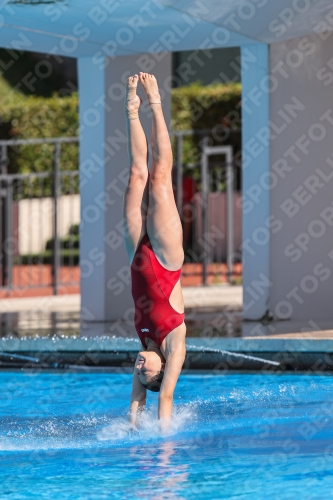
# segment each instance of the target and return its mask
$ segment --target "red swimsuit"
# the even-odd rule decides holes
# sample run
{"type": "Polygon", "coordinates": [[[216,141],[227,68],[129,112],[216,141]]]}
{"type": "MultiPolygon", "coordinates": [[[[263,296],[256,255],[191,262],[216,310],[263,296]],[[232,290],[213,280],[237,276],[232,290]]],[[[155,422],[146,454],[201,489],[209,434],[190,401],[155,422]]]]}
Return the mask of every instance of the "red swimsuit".
{"type": "Polygon", "coordinates": [[[168,334],[179,325],[183,323],[185,314],[177,312],[169,303],[169,298],[174,287],[180,277],[181,269],[174,271],[170,271],[164,268],[159,262],[156,257],[149,239],[148,234],[145,234],[140,243],[137,249],[131,265],[132,289],[132,295],[134,300],[135,310],[135,316],[134,321],[137,332],[143,346],[146,348],[145,338],[149,338],[155,341],[159,347],[168,334]]]}

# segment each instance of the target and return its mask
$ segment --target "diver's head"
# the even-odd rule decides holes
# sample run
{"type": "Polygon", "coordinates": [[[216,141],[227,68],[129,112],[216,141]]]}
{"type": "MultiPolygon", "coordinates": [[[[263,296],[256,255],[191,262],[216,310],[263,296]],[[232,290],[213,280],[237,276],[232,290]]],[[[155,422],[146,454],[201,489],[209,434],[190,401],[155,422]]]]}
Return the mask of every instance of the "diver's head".
{"type": "Polygon", "coordinates": [[[163,378],[164,372],[164,361],[163,356],[154,350],[152,351],[143,351],[139,353],[136,364],[140,381],[144,387],[151,391],[155,392],[159,392],[163,378]]]}

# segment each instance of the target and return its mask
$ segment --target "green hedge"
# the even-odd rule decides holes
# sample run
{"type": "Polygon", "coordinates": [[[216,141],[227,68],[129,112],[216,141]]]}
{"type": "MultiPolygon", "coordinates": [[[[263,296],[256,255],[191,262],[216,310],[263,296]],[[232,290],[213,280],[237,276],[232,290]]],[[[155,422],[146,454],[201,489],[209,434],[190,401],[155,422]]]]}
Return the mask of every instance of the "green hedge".
{"type": "MultiPolygon", "coordinates": [[[[175,130],[212,128],[218,125],[230,126],[230,121],[226,118],[229,114],[233,114],[239,105],[241,97],[241,84],[237,83],[233,84],[215,84],[208,86],[201,86],[198,82],[193,84],[173,89],[172,92],[172,129],[175,130]]],[[[238,119],[234,124],[235,128],[241,124],[238,119]]],[[[236,120],[232,119],[232,123],[236,120]]]]}
{"type": "MultiPolygon", "coordinates": [[[[64,237],[59,239],[59,248],[62,249],[78,249],[79,247],[79,224],[72,224],[69,229],[68,231],[68,235],[64,237]]],[[[53,250],[54,246],[54,238],[52,238],[47,240],[45,246],[45,250],[53,250]]]]}
{"type": "MultiPolygon", "coordinates": [[[[73,94],[67,97],[61,97],[55,94],[49,98],[30,96],[26,97],[20,94],[9,93],[6,98],[0,101],[0,139],[17,138],[46,138],[78,135],[78,94],[73,94]]],[[[241,84],[217,84],[205,87],[197,83],[172,90],[172,130],[212,128],[223,125],[231,126],[226,117],[237,115],[240,109],[241,89],[241,84]]],[[[9,159],[9,172],[14,173],[45,172],[51,172],[53,168],[53,145],[34,145],[8,149],[9,159]]],[[[60,170],[78,170],[78,146],[74,144],[63,144],[62,149],[60,170]]],[[[198,164],[200,152],[200,136],[192,138],[184,138],[183,164],[198,164]]],[[[235,152],[240,150],[240,134],[232,134],[223,144],[233,144],[235,152]]],[[[38,196],[38,185],[30,187],[27,182],[24,188],[24,195],[38,196]]],[[[45,195],[51,195],[51,184],[49,180],[45,185],[46,189],[45,195]]],[[[63,187],[63,195],[69,191],[69,184],[68,179],[63,187]]],[[[233,120],[232,128],[240,127],[240,120],[233,120]]],[[[216,136],[211,143],[221,143],[216,136]]],[[[76,182],[74,192],[78,192],[78,182],[76,182]]]]}
{"type": "MultiPolygon", "coordinates": [[[[78,137],[78,97],[75,93],[68,97],[60,97],[56,95],[50,98],[30,96],[29,97],[19,96],[7,102],[0,102],[0,139],[20,139],[66,137],[78,137]]],[[[8,147],[9,167],[9,173],[53,172],[53,156],[54,146],[47,144],[42,145],[32,145],[13,147],[8,147]]],[[[78,143],[70,143],[61,145],[61,151],[60,170],[78,170],[78,143]]],[[[38,196],[40,187],[37,182],[32,183],[24,182],[23,196],[38,196]]],[[[50,196],[52,192],[51,179],[43,180],[42,196],[50,196]]],[[[62,194],[70,193],[70,181],[67,177],[63,182],[62,189],[62,194]]],[[[72,188],[73,192],[78,193],[78,178],[75,178],[72,188]]]]}
{"type": "MultiPolygon", "coordinates": [[[[239,156],[241,149],[241,136],[238,130],[241,126],[241,108],[240,104],[241,100],[241,84],[237,83],[231,84],[216,84],[203,87],[198,83],[194,83],[188,86],[185,86],[172,90],[172,130],[183,130],[214,129],[214,134],[208,134],[210,145],[232,145],[234,149],[234,155],[239,156]],[[233,129],[227,135],[222,132],[222,127],[227,127],[233,129]]],[[[191,175],[193,175],[198,181],[200,177],[199,164],[200,160],[202,136],[200,134],[183,138],[183,155],[182,159],[184,165],[196,165],[191,175]]],[[[173,144],[174,156],[176,153],[176,144],[174,139],[173,144]]]]}
{"type": "MultiPolygon", "coordinates": [[[[35,264],[33,265],[51,264],[52,266],[53,260],[53,253],[51,250],[47,250],[40,254],[23,254],[20,256],[14,258],[14,265],[23,264],[21,265],[35,264]]],[[[60,264],[64,266],[72,265],[76,266],[79,265],[79,249],[74,249],[70,250],[66,249],[63,249],[59,251],[60,257],[60,264]]]]}
{"type": "MultiPolygon", "coordinates": [[[[79,236],[70,236],[72,237],[67,237],[60,239],[59,244],[60,249],[74,249],[79,248],[79,236]]],[[[47,249],[45,250],[53,250],[54,244],[54,239],[52,238],[48,240],[47,240],[45,248],[47,249]]]]}

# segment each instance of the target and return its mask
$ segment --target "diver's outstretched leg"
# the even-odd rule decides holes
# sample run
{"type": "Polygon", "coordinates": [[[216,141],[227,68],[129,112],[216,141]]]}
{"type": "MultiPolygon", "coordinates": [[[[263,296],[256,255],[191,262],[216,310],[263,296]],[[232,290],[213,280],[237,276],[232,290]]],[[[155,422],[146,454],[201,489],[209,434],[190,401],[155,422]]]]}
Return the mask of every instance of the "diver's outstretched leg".
{"type": "Polygon", "coordinates": [[[147,231],[146,223],[148,203],[148,151],[147,140],[138,116],[139,107],[141,103],[141,99],[136,93],[136,89],[138,81],[138,74],[128,78],[125,105],[126,122],[128,139],[128,151],[130,162],[130,170],[128,184],[124,194],[123,207],[123,214],[124,234],[125,244],[130,263],[132,262],[137,247],[143,236],[147,231]]]}
{"type": "Polygon", "coordinates": [[[155,253],[162,264],[169,270],[177,270],[182,266],[184,259],[184,255],[182,243],[182,227],[175,201],[172,186],[172,180],[171,175],[173,159],[169,134],[163,114],[160,96],[156,79],[153,75],[146,73],[140,73],[139,77],[144,89],[152,110],[152,151],[153,161],[149,177],[149,204],[147,218],[147,232],[155,253]]]}

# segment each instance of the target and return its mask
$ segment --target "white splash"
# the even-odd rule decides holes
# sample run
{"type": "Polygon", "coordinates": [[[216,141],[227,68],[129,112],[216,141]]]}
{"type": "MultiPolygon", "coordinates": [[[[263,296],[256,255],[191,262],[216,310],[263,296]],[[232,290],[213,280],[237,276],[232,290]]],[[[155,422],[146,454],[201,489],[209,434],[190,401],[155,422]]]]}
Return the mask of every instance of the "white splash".
{"type": "Polygon", "coordinates": [[[117,445],[126,442],[148,440],[170,436],[180,432],[190,430],[196,418],[193,404],[189,404],[175,407],[170,429],[167,433],[161,434],[156,407],[149,407],[142,415],[139,430],[130,425],[128,417],[111,419],[106,415],[97,417],[93,415],[86,415],[71,419],[65,423],[53,418],[35,424],[30,424],[24,429],[17,430],[15,421],[11,422],[12,428],[0,437],[0,451],[27,451],[69,449],[92,449],[97,447],[106,446],[102,442],[108,441],[110,445],[117,445]]]}
{"type": "Polygon", "coordinates": [[[131,425],[128,418],[122,418],[114,419],[111,424],[97,432],[97,438],[101,441],[114,441],[123,440],[127,438],[128,440],[147,439],[163,437],[174,435],[182,431],[188,430],[196,420],[195,408],[191,405],[186,405],[182,406],[179,406],[174,409],[170,427],[167,433],[162,433],[157,416],[157,408],[150,408],[141,415],[140,422],[140,428],[138,429],[131,425]]]}

